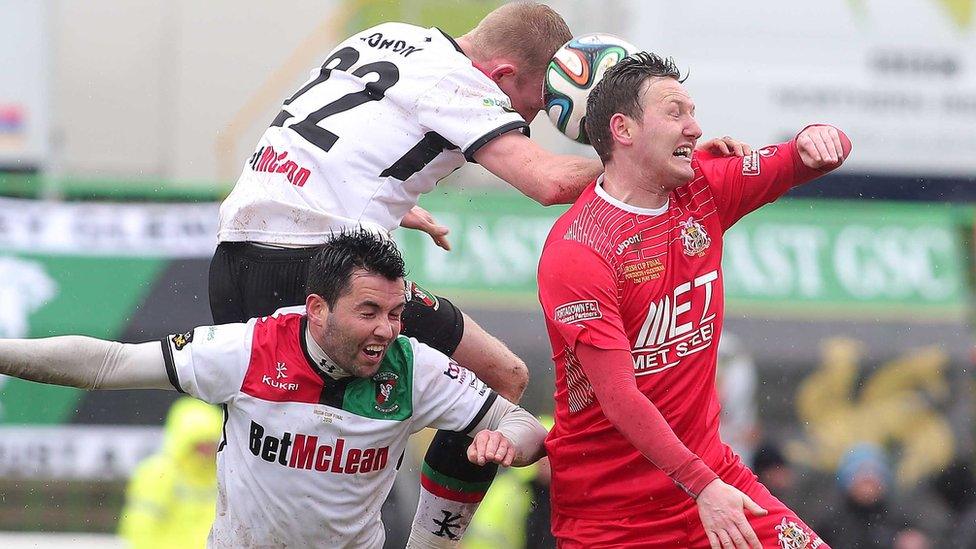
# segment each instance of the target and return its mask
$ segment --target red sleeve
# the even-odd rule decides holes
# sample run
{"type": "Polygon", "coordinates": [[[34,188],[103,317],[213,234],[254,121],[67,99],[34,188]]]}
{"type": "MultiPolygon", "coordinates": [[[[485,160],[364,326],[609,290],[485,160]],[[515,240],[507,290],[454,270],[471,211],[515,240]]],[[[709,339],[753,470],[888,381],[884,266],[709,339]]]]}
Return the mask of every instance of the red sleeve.
{"type": "Polygon", "coordinates": [[[809,168],[801,161],[794,139],[788,142],[765,147],[745,157],[715,157],[706,152],[696,151],[695,155],[702,174],[713,192],[723,228],[727,230],[743,216],[780,197],[793,187],[807,182],[829,171],[809,168]]]}
{"type": "Polygon", "coordinates": [[[538,275],[539,295],[543,310],[551,325],[562,337],[569,348],[574,348],[578,341],[604,349],[631,349],[619,311],[616,269],[594,250],[575,241],[561,240],[551,242],[545,247],[540,262],[538,275]]]}
{"type": "Polygon", "coordinates": [[[710,483],[718,477],[702,460],[682,443],[658,409],[636,386],[631,352],[623,350],[603,350],[580,342],[575,347],[575,353],[605,416],[618,431],[653,464],[664,472],[679,486],[695,498],[710,483]]]}

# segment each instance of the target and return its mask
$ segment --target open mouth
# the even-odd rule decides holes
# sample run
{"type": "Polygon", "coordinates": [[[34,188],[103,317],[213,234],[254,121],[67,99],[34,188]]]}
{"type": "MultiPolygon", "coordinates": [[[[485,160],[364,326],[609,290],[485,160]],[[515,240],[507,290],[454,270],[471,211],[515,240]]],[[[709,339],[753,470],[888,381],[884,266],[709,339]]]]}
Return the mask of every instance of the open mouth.
{"type": "Polygon", "coordinates": [[[692,153],[692,148],[687,146],[677,148],[673,153],[673,156],[682,158],[690,160],[692,153]]]}
{"type": "Polygon", "coordinates": [[[371,359],[376,359],[382,356],[385,346],[381,345],[367,345],[363,351],[365,355],[371,359]]]}

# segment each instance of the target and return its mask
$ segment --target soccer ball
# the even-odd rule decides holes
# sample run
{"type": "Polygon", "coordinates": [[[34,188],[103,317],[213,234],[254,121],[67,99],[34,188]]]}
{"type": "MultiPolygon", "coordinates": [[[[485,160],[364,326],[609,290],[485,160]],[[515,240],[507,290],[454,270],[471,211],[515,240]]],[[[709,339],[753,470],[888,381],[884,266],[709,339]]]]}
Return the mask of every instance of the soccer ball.
{"type": "Polygon", "coordinates": [[[608,34],[588,34],[574,38],[565,44],[555,53],[546,70],[544,92],[545,109],[550,119],[559,131],[574,141],[585,144],[589,143],[585,133],[584,125],[587,99],[591,90],[602,78],[605,71],[625,57],[639,51],[635,46],[616,36],[608,34]]]}

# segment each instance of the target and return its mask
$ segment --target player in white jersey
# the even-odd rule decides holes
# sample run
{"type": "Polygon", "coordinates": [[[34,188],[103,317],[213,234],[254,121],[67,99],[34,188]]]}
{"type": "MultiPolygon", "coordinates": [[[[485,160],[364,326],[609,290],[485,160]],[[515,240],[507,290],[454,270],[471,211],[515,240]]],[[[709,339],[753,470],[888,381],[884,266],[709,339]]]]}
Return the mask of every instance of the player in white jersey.
{"type": "Polygon", "coordinates": [[[129,345],[76,336],[28,340],[0,340],[0,373],[37,381],[92,389],[171,388],[224,407],[224,434],[218,450],[218,491],[217,516],[207,544],[212,547],[382,547],[385,535],[380,520],[380,507],[389,492],[409,435],[427,426],[476,434],[466,456],[473,462],[524,465],[541,458],[545,429],[528,413],[496,394],[474,375],[438,351],[400,334],[400,316],[405,304],[403,262],[393,242],[364,230],[335,235],[314,259],[306,304],[243,323],[201,327],[151,343],[129,345]]]}
{"type": "MultiPolygon", "coordinates": [[[[595,159],[549,154],[526,137],[528,125],[542,107],[543,72],[554,51],[572,36],[563,19],[549,7],[531,2],[512,2],[492,12],[476,28],[456,40],[437,29],[389,22],[363,31],[340,43],[310,75],[310,80],[288,98],[245,164],[237,184],[221,206],[217,249],[210,271],[210,301],[215,323],[239,321],[303,302],[305,270],[313,248],[338,229],[361,226],[389,233],[401,224],[426,230],[441,239],[445,230],[416,205],[418,198],[467,161],[476,161],[543,204],[571,201],[586,182],[601,170],[595,159]]],[[[408,303],[404,331],[463,362],[503,395],[518,400],[527,382],[527,370],[521,361],[446,300],[429,297],[408,303]]]]}
{"type": "MultiPolygon", "coordinates": [[[[304,281],[313,249],[335,231],[360,225],[383,233],[401,225],[423,229],[440,239],[446,231],[416,206],[418,198],[467,161],[476,161],[543,205],[571,201],[586,182],[600,172],[599,161],[549,153],[527,138],[528,124],[542,108],[543,71],[555,50],[572,37],[562,18],[546,5],[515,1],[491,13],[476,28],[456,40],[437,29],[390,22],[362,31],[339,44],[311,74],[309,81],[289,97],[245,163],[240,180],[220,208],[219,243],[210,271],[210,300],[215,323],[240,321],[305,301],[304,281]]],[[[445,299],[417,288],[403,315],[404,333],[433,346],[472,370],[500,394],[517,403],[528,381],[528,369],[519,358],[445,299]]],[[[461,536],[495,469],[464,466],[465,438],[444,430],[436,435],[425,460],[422,494],[414,527],[427,533],[438,531],[448,546],[461,536]],[[448,509],[456,528],[445,530],[436,524],[448,509]]]]}

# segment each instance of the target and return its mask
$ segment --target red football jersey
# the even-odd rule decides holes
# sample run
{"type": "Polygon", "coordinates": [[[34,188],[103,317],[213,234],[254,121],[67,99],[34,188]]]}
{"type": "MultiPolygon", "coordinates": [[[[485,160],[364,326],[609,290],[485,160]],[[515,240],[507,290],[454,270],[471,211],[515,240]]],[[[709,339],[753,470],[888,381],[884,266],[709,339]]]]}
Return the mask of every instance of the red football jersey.
{"type": "Polygon", "coordinates": [[[539,290],[556,367],[555,424],[545,443],[553,466],[552,499],[554,512],[582,518],[614,518],[687,496],[614,428],[604,415],[587,378],[572,351],[578,341],[603,349],[630,350],[638,387],[660,411],[679,439],[714,470],[726,452],[718,431],[720,409],[715,384],[717,345],[723,322],[722,234],[744,215],[777,198],[794,186],[821,174],[802,165],[794,141],[765,148],[745,157],[714,158],[697,150],[692,161],[694,180],[671,193],[666,205],[654,210],[632,207],[607,195],[598,179],[586,189],[572,207],[556,222],[546,242],[539,265],[539,290]]]}

